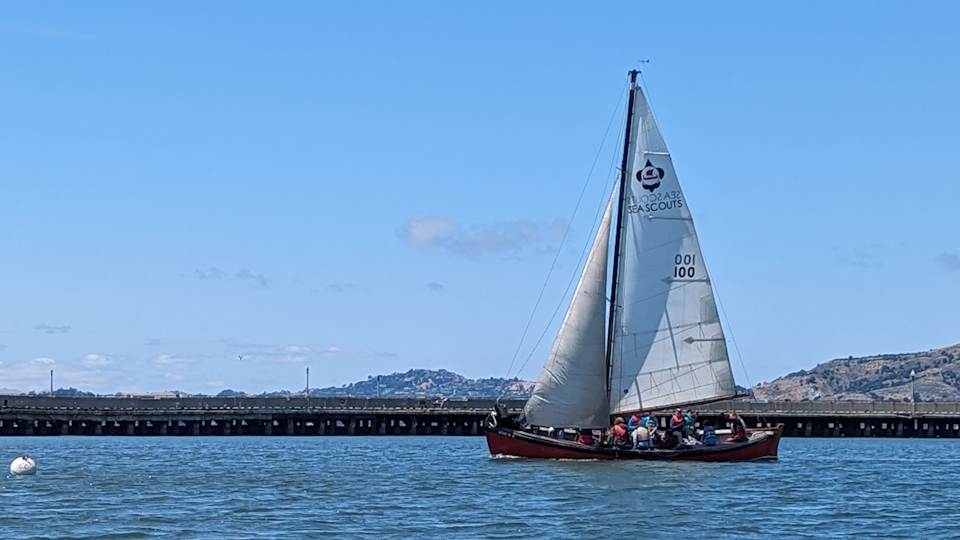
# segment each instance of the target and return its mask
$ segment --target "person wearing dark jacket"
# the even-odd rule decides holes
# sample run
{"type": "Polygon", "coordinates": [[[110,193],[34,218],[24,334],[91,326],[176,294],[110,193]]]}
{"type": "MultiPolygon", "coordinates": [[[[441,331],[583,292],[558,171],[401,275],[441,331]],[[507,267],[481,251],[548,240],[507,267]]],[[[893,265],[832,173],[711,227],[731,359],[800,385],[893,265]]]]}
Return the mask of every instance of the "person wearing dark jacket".
{"type": "Polygon", "coordinates": [[[745,442],[748,438],[746,430],[746,425],[742,418],[735,412],[730,412],[728,418],[731,424],[731,436],[725,441],[730,443],[745,442]]]}

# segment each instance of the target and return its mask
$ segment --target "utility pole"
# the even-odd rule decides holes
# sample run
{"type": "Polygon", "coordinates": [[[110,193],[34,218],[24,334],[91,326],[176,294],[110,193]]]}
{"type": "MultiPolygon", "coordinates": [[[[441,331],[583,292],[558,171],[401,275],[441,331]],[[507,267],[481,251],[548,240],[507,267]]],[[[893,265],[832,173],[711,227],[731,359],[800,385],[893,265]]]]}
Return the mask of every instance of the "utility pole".
{"type": "Polygon", "coordinates": [[[915,418],[916,401],[915,382],[916,374],[914,370],[911,370],[910,376],[911,378],[911,395],[912,411],[911,416],[915,418]]]}
{"type": "Polygon", "coordinates": [[[309,367],[307,367],[306,370],[306,381],[305,396],[307,403],[307,407],[309,407],[310,392],[309,391],[309,367]]]}
{"type": "Polygon", "coordinates": [[[377,393],[377,398],[380,399],[380,377],[378,374],[377,379],[377,389],[376,387],[377,393]]]}
{"type": "Polygon", "coordinates": [[[54,371],[52,368],[50,371],[50,396],[53,397],[54,395],[54,371]]]}

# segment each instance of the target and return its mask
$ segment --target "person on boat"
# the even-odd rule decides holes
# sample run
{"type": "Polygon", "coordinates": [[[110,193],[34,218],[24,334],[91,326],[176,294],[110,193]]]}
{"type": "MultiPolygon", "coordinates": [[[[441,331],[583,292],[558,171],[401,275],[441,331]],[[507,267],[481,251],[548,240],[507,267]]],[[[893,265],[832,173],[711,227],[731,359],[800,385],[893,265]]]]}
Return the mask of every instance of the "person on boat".
{"type": "Polygon", "coordinates": [[[640,421],[640,425],[646,427],[649,434],[651,437],[657,430],[658,426],[658,422],[656,417],[653,412],[648,412],[642,417],[640,421]]]}
{"type": "Polygon", "coordinates": [[[646,441],[647,437],[647,430],[644,428],[640,418],[637,414],[632,414],[627,423],[627,428],[628,436],[632,442],[632,448],[637,449],[642,442],[646,441]]]}
{"type": "Polygon", "coordinates": [[[659,434],[657,430],[657,420],[655,416],[651,411],[643,415],[639,420],[638,425],[638,429],[633,432],[631,436],[635,448],[646,446],[654,446],[655,439],[659,434]]]}
{"type": "Polygon", "coordinates": [[[630,433],[630,437],[633,444],[633,449],[636,449],[650,445],[650,437],[649,430],[640,423],[638,422],[637,428],[630,433]]]}
{"type": "Polygon", "coordinates": [[[516,428],[517,424],[509,416],[509,414],[505,404],[497,402],[494,408],[497,418],[498,416],[497,423],[501,426],[507,428],[516,428]]]}
{"type": "Polygon", "coordinates": [[[671,431],[681,431],[685,423],[684,417],[680,409],[676,409],[675,413],[671,417],[669,423],[669,427],[671,431]]]}
{"type": "Polygon", "coordinates": [[[684,439],[694,435],[695,432],[696,416],[692,411],[688,410],[684,415],[684,439]]]}
{"type": "Polygon", "coordinates": [[[659,449],[675,449],[679,444],[679,439],[675,430],[668,430],[663,432],[662,436],[654,439],[654,446],[659,449]]]}
{"type": "Polygon", "coordinates": [[[622,446],[628,444],[628,432],[626,427],[626,423],[622,417],[617,417],[612,428],[613,440],[613,444],[617,446],[622,446]]]}
{"type": "Polygon", "coordinates": [[[680,441],[682,441],[684,437],[684,433],[685,421],[681,409],[676,409],[675,413],[671,417],[669,421],[669,431],[676,433],[676,438],[680,441]]]}
{"type": "Polygon", "coordinates": [[[595,446],[595,440],[593,436],[592,430],[586,429],[580,429],[576,441],[578,443],[590,446],[595,446]]]}
{"type": "Polygon", "coordinates": [[[748,437],[746,430],[746,425],[742,418],[735,412],[730,412],[728,415],[728,419],[731,424],[731,431],[732,435],[725,441],[729,443],[734,443],[746,441],[748,437]]]}
{"type": "Polygon", "coordinates": [[[717,440],[715,429],[710,421],[711,420],[705,420],[703,426],[703,432],[701,437],[701,441],[703,445],[708,446],[716,446],[717,440]]]}

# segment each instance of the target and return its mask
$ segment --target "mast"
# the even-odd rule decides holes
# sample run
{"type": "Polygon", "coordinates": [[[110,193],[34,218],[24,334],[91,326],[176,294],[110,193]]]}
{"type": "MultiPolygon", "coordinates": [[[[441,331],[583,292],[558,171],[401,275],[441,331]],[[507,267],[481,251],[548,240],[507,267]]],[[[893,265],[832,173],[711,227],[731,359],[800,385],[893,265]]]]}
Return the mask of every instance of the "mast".
{"type": "Polygon", "coordinates": [[[627,169],[628,165],[630,143],[635,95],[637,87],[636,81],[639,70],[632,70],[628,72],[630,79],[630,87],[627,110],[621,171],[618,194],[619,200],[615,223],[616,227],[611,285],[609,317],[608,318],[608,340],[606,350],[606,368],[607,380],[606,384],[608,396],[611,390],[611,376],[613,345],[615,330],[614,325],[619,264],[621,245],[621,223],[624,206],[624,197],[628,173],[627,169]]]}

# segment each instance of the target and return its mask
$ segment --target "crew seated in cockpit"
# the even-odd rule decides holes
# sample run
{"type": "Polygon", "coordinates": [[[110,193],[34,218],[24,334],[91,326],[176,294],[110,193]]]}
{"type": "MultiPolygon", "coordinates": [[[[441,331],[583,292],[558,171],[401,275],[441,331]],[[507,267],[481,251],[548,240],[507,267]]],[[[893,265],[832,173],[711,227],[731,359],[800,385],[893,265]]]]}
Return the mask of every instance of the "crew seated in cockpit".
{"type": "Polygon", "coordinates": [[[596,442],[593,436],[592,430],[588,429],[579,430],[576,442],[586,445],[591,446],[595,446],[596,442]]]}
{"type": "Polygon", "coordinates": [[[622,417],[617,417],[614,422],[614,425],[607,429],[604,439],[604,446],[630,447],[632,445],[629,439],[626,423],[622,417]]]}

